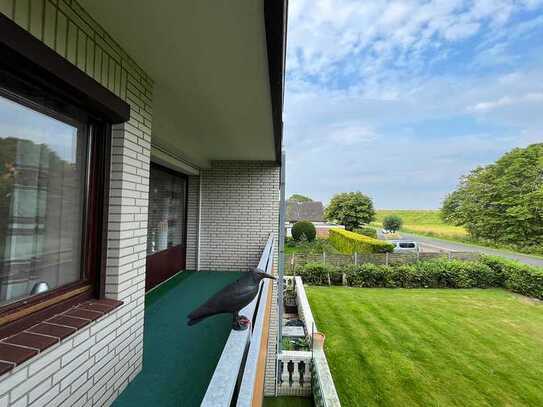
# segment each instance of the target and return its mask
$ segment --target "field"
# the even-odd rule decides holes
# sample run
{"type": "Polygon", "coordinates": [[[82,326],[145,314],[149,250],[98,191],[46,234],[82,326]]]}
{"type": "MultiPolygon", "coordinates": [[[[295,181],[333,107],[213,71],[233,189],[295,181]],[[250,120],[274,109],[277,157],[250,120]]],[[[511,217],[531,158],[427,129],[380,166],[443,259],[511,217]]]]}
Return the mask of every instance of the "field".
{"type": "Polygon", "coordinates": [[[343,407],[362,405],[378,406],[543,406],[543,383],[540,376],[543,363],[543,303],[513,294],[504,290],[396,289],[374,289],[331,287],[307,287],[309,300],[319,328],[326,336],[325,349],[339,396],[343,407]]]}
{"type": "Polygon", "coordinates": [[[464,228],[445,224],[441,219],[438,210],[376,210],[376,220],[371,224],[376,227],[382,227],[383,218],[389,215],[397,215],[401,217],[404,223],[402,229],[403,231],[421,234],[434,237],[456,240],[460,240],[468,238],[468,234],[464,228]]]}

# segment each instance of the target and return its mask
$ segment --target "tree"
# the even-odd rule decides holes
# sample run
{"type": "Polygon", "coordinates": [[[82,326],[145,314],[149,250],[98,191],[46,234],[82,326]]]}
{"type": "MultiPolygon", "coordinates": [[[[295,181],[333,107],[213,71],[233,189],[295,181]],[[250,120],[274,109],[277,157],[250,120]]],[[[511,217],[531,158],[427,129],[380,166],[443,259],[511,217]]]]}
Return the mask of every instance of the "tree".
{"type": "Polygon", "coordinates": [[[292,194],[288,199],[289,201],[304,202],[311,202],[314,201],[310,198],[306,196],[299,194],[292,194]]]}
{"type": "Polygon", "coordinates": [[[461,178],[458,188],[445,198],[441,211],[443,219],[452,224],[465,227],[473,237],[516,246],[540,246],[543,238],[543,144],[536,144],[523,148],[516,148],[502,156],[493,164],[475,169],[467,175],[461,178]]]}
{"type": "Polygon", "coordinates": [[[337,222],[344,225],[346,229],[351,231],[356,228],[364,224],[367,224],[374,220],[375,216],[375,212],[372,200],[367,196],[359,192],[350,192],[348,193],[341,193],[334,196],[325,210],[324,216],[328,221],[337,222]]]}
{"type": "Polygon", "coordinates": [[[390,216],[386,216],[383,220],[383,228],[388,231],[395,232],[399,231],[403,223],[402,219],[399,216],[395,215],[388,215],[390,216]]]}

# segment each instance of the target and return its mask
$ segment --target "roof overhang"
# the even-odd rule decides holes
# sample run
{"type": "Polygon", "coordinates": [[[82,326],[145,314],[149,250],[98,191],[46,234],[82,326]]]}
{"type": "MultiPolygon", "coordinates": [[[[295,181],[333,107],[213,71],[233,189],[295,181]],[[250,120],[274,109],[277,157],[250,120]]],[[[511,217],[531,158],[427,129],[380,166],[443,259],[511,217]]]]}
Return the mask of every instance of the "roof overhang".
{"type": "Polygon", "coordinates": [[[164,151],[169,151],[198,167],[205,167],[213,160],[262,160],[279,162],[281,158],[282,123],[287,9],[287,0],[231,1],[123,0],[79,0],[82,5],[112,37],[154,81],[153,98],[153,126],[152,143],[164,151]]]}

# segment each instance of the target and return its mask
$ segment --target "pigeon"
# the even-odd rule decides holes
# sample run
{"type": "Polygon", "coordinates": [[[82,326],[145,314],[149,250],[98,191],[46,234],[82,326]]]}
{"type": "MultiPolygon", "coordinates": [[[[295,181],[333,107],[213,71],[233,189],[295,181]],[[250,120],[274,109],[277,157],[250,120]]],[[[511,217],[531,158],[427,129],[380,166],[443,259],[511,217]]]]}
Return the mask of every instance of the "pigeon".
{"type": "Polygon", "coordinates": [[[187,324],[191,326],[211,316],[222,313],[233,313],[232,329],[237,330],[246,330],[251,322],[244,316],[239,316],[239,311],[250,303],[257,296],[260,281],[265,278],[276,279],[275,277],[262,271],[261,269],[255,268],[238,279],[234,282],[224,287],[205,302],[189,314],[187,324]]]}

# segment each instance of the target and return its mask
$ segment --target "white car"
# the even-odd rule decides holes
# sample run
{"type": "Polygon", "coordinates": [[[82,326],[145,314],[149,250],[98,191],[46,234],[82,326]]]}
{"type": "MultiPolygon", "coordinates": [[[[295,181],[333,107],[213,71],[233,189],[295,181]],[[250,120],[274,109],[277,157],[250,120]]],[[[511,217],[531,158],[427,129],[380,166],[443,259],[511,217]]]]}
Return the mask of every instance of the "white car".
{"type": "Polygon", "coordinates": [[[395,246],[393,251],[394,253],[411,252],[417,253],[419,250],[419,246],[417,242],[410,240],[390,240],[392,241],[388,241],[395,246]]]}

